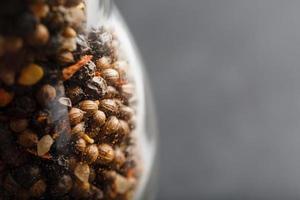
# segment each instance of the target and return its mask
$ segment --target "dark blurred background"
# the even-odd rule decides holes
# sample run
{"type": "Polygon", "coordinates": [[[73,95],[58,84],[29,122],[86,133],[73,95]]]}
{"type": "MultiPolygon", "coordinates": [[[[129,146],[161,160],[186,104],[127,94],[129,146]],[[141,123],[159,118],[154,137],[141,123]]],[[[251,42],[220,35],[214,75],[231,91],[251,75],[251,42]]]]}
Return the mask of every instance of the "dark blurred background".
{"type": "Polygon", "coordinates": [[[151,81],[157,108],[160,133],[160,170],[158,199],[176,200],[191,199],[218,200],[265,200],[300,199],[300,11],[300,1],[293,0],[143,0],[115,0],[124,16],[134,36],[143,55],[151,81]]]}

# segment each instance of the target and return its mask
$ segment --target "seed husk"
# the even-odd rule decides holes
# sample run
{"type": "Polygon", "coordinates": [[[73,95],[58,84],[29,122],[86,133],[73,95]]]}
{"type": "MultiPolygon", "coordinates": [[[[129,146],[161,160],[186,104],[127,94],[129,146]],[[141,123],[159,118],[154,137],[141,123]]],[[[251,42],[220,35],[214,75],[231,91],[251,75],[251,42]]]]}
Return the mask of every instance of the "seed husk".
{"type": "Polygon", "coordinates": [[[81,181],[85,183],[87,183],[89,179],[90,172],[90,168],[88,164],[80,163],[78,163],[74,171],[74,175],[81,181]]]}
{"type": "Polygon", "coordinates": [[[72,107],[72,103],[70,99],[71,98],[64,97],[60,97],[58,101],[59,101],[59,103],[63,105],[68,107],[72,107]]]}
{"type": "Polygon", "coordinates": [[[46,135],[44,136],[38,141],[37,146],[37,154],[40,156],[42,156],[49,152],[49,151],[51,147],[54,142],[54,141],[50,135],[46,135]]]}

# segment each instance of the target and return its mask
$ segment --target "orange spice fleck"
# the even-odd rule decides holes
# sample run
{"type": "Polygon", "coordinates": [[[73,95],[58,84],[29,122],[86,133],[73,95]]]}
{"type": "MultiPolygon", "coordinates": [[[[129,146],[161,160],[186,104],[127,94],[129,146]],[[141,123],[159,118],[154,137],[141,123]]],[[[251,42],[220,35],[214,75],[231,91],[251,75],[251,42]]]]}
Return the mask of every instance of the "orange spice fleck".
{"type": "Polygon", "coordinates": [[[91,60],[93,56],[91,55],[86,55],[84,56],[76,63],[68,67],[64,68],[62,72],[63,76],[63,79],[66,80],[70,79],[77,71],[81,69],[84,65],[90,61],[91,61],[91,60]]]}

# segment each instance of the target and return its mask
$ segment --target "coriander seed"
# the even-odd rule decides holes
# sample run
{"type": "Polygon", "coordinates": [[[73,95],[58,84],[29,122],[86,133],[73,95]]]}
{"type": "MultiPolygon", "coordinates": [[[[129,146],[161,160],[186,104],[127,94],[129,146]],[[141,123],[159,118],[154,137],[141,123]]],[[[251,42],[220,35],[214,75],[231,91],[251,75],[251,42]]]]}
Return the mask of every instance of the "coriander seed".
{"type": "Polygon", "coordinates": [[[98,105],[93,101],[89,100],[85,100],[81,102],[80,101],[79,105],[82,110],[88,112],[92,112],[98,110],[98,105]]]}
{"type": "Polygon", "coordinates": [[[118,112],[118,107],[115,100],[111,99],[104,99],[102,100],[101,100],[99,105],[101,109],[105,112],[109,114],[114,114],[118,112]]]}
{"type": "Polygon", "coordinates": [[[97,68],[101,69],[105,69],[110,67],[111,63],[111,58],[107,57],[108,56],[105,56],[101,57],[101,58],[97,60],[96,64],[97,68]]]}
{"type": "Polygon", "coordinates": [[[107,134],[111,134],[114,133],[119,130],[120,126],[120,122],[117,117],[113,116],[112,116],[108,118],[104,126],[104,128],[107,134]]]}
{"type": "Polygon", "coordinates": [[[76,37],[76,31],[71,27],[66,27],[63,32],[63,36],[68,38],[72,38],[76,37]]]}
{"type": "Polygon", "coordinates": [[[69,112],[69,118],[71,125],[75,125],[80,123],[83,120],[84,116],[84,111],[80,110],[81,109],[75,108],[73,106],[69,112]]]}
{"type": "Polygon", "coordinates": [[[106,117],[105,113],[99,110],[98,110],[94,112],[93,115],[93,119],[95,123],[99,126],[101,126],[105,123],[106,119],[106,117]]]}
{"type": "Polygon", "coordinates": [[[105,144],[100,144],[98,147],[99,152],[99,156],[97,162],[105,164],[112,162],[115,156],[115,154],[113,148],[108,144],[103,143],[105,144]]]}
{"type": "Polygon", "coordinates": [[[104,70],[103,69],[102,74],[104,78],[105,79],[109,82],[113,84],[115,84],[119,79],[120,78],[119,75],[118,71],[114,70],[116,69],[109,68],[104,70]]]}
{"type": "Polygon", "coordinates": [[[84,155],[85,159],[88,163],[92,163],[96,161],[98,157],[99,153],[97,145],[93,144],[93,145],[86,146],[88,147],[85,149],[84,155]]]}

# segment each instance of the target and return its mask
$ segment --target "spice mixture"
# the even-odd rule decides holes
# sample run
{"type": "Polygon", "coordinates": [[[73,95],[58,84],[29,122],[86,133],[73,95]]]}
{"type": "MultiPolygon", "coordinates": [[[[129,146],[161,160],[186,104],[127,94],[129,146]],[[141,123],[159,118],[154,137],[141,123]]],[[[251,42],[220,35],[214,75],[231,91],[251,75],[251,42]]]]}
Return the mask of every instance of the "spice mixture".
{"type": "Polygon", "coordinates": [[[0,2],[0,199],[125,199],[132,199],[139,175],[134,135],[135,119],[135,110],[132,101],[134,97],[134,88],[128,77],[128,62],[119,59],[118,39],[115,33],[103,27],[92,29],[87,32],[84,27],[86,20],[86,7],[83,0],[11,0],[0,2]]]}

